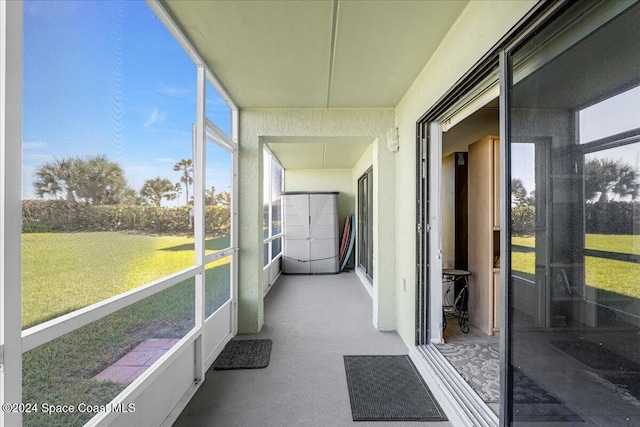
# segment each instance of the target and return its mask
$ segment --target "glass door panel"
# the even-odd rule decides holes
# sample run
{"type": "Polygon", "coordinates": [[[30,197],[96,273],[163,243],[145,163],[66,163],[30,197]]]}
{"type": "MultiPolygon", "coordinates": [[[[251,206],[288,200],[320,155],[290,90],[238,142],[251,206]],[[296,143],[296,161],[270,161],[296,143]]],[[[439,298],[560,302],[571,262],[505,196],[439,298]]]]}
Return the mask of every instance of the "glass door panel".
{"type": "Polygon", "coordinates": [[[512,85],[508,90],[509,168],[511,188],[507,204],[512,219],[509,231],[510,269],[507,273],[510,296],[508,314],[509,388],[503,392],[507,406],[507,425],[537,425],[542,422],[566,425],[637,425],[640,421],[640,261],[640,92],[640,40],[637,29],[640,24],[640,6],[621,2],[578,2],[506,55],[512,85]]]}

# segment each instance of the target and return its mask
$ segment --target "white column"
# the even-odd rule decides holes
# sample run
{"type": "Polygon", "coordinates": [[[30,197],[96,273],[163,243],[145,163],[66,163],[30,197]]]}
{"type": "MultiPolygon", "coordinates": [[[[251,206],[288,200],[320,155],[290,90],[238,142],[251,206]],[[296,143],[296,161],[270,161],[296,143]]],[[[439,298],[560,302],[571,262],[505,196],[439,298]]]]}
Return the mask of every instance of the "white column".
{"type": "Polygon", "coordinates": [[[205,171],[206,159],[205,146],[206,142],[205,135],[206,70],[202,64],[197,64],[197,94],[196,111],[195,142],[193,149],[194,162],[194,185],[193,189],[194,205],[195,263],[202,270],[195,277],[195,325],[201,332],[195,343],[195,378],[203,382],[206,369],[204,365],[206,360],[204,342],[205,298],[204,300],[205,286],[204,274],[205,236],[204,203],[205,171]]]}
{"type": "MultiPolygon", "coordinates": [[[[0,403],[20,403],[22,399],[21,303],[21,178],[22,74],[22,43],[23,3],[15,1],[0,1],[0,8],[0,347],[0,403]]],[[[0,411],[0,425],[20,426],[23,422],[20,414],[0,411]]]]}

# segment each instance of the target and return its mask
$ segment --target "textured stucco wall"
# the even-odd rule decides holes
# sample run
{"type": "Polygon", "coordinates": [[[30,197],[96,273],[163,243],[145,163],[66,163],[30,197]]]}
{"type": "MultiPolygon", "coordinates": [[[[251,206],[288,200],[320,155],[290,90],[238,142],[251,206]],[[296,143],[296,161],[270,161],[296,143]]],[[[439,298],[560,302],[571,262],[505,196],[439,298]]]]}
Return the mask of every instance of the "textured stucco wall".
{"type": "Polygon", "coordinates": [[[400,149],[396,157],[397,162],[395,182],[398,187],[396,194],[396,226],[397,276],[395,280],[397,289],[397,329],[406,344],[414,344],[416,325],[416,233],[415,217],[416,197],[416,121],[487,52],[519,21],[537,1],[531,0],[503,1],[487,1],[471,1],[447,34],[440,46],[396,107],[396,125],[399,130],[400,149]]]}
{"type": "Polygon", "coordinates": [[[373,161],[380,173],[374,175],[374,205],[375,213],[374,226],[378,231],[374,237],[374,247],[379,248],[374,255],[374,267],[378,273],[373,285],[377,295],[374,305],[374,317],[380,330],[395,330],[395,318],[396,300],[394,283],[395,275],[395,206],[388,200],[395,200],[395,155],[386,148],[387,132],[394,127],[394,110],[389,108],[377,109],[249,109],[240,111],[240,122],[239,212],[240,218],[239,243],[240,249],[238,311],[239,333],[249,333],[259,331],[263,324],[263,301],[260,289],[263,250],[261,226],[262,220],[262,147],[265,139],[277,137],[366,137],[373,141],[373,161]],[[385,227],[377,227],[379,221],[385,227]]]}

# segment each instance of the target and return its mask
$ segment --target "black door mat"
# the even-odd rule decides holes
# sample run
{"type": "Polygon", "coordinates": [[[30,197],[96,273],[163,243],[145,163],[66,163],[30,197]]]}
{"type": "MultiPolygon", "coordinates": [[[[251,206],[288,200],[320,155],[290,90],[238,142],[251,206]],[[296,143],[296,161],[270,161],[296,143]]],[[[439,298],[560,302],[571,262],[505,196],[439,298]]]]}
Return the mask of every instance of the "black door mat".
{"type": "Polygon", "coordinates": [[[400,356],[344,356],[345,368],[352,412],[352,421],[446,421],[447,418],[407,355],[400,356]]]}
{"type": "Polygon", "coordinates": [[[552,341],[551,343],[558,349],[587,366],[595,370],[616,371],[625,371],[623,372],[633,371],[640,372],[640,365],[594,342],[585,340],[578,341],[552,341]]]}
{"type": "Polygon", "coordinates": [[[254,340],[230,340],[213,364],[214,370],[253,369],[258,369],[268,367],[272,345],[271,339],[258,339],[254,340]]]}

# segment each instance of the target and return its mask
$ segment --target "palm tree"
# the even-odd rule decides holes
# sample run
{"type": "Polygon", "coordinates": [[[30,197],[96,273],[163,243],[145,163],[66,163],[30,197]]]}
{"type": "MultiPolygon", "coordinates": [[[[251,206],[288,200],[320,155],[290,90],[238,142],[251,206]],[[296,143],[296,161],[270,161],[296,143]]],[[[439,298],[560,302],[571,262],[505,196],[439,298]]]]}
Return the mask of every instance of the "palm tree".
{"type": "Polygon", "coordinates": [[[66,198],[67,206],[71,208],[77,204],[80,199],[89,204],[114,204],[119,203],[127,187],[122,168],[117,164],[108,160],[105,156],[100,155],[86,158],[74,157],[67,157],[44,163],[35,171],[36,179],[33,184],[39,197],[52,196],[60,196],[66,198]]]}
{"type": "Polygon", "coordinates": [[[182,159],[174,165],[173,170],[182,173],[180,180],[181,182],[185,183],[185,195],[186,197],[185,202],[188,206],[189,200],[189,186],[193,181],[193,163],[191,159],[182,159]]]}
{"type": "Polygon", "coordinates": [[[637,179],[637,173],[633,167],[624,163],[621,159],[617,160],[605,158],[594,158],[585,162],[584,172],[585,176],[585,199],[589,201],[593,201],[597,198],[598,203],[607,203],[610,194],[616,195],[622,198],[630,196],[633,201],[638,197],[640,190],[640,183],[637,179]]]}
{"type": "Polygon", "coordinates": [[[177,197],[179,189],[179,183],[173,184],[169,179],[157,177],[152,179],[147,179],[144,183],[142,188],[140,191],[140,195],[144,197],[156,206],[161,208],[161,202],[163,198],[167,200],[173,200],[177,197]]]}
{"type": "Polygon", "coordinates": [[[127,187],[122,168],[117,164],[110,161],[104,156],[95,156],[87,159],[80,164],[82,178],[80,184],[78,191],[78,195],[90,204],[119,204],[127,187]]]}

